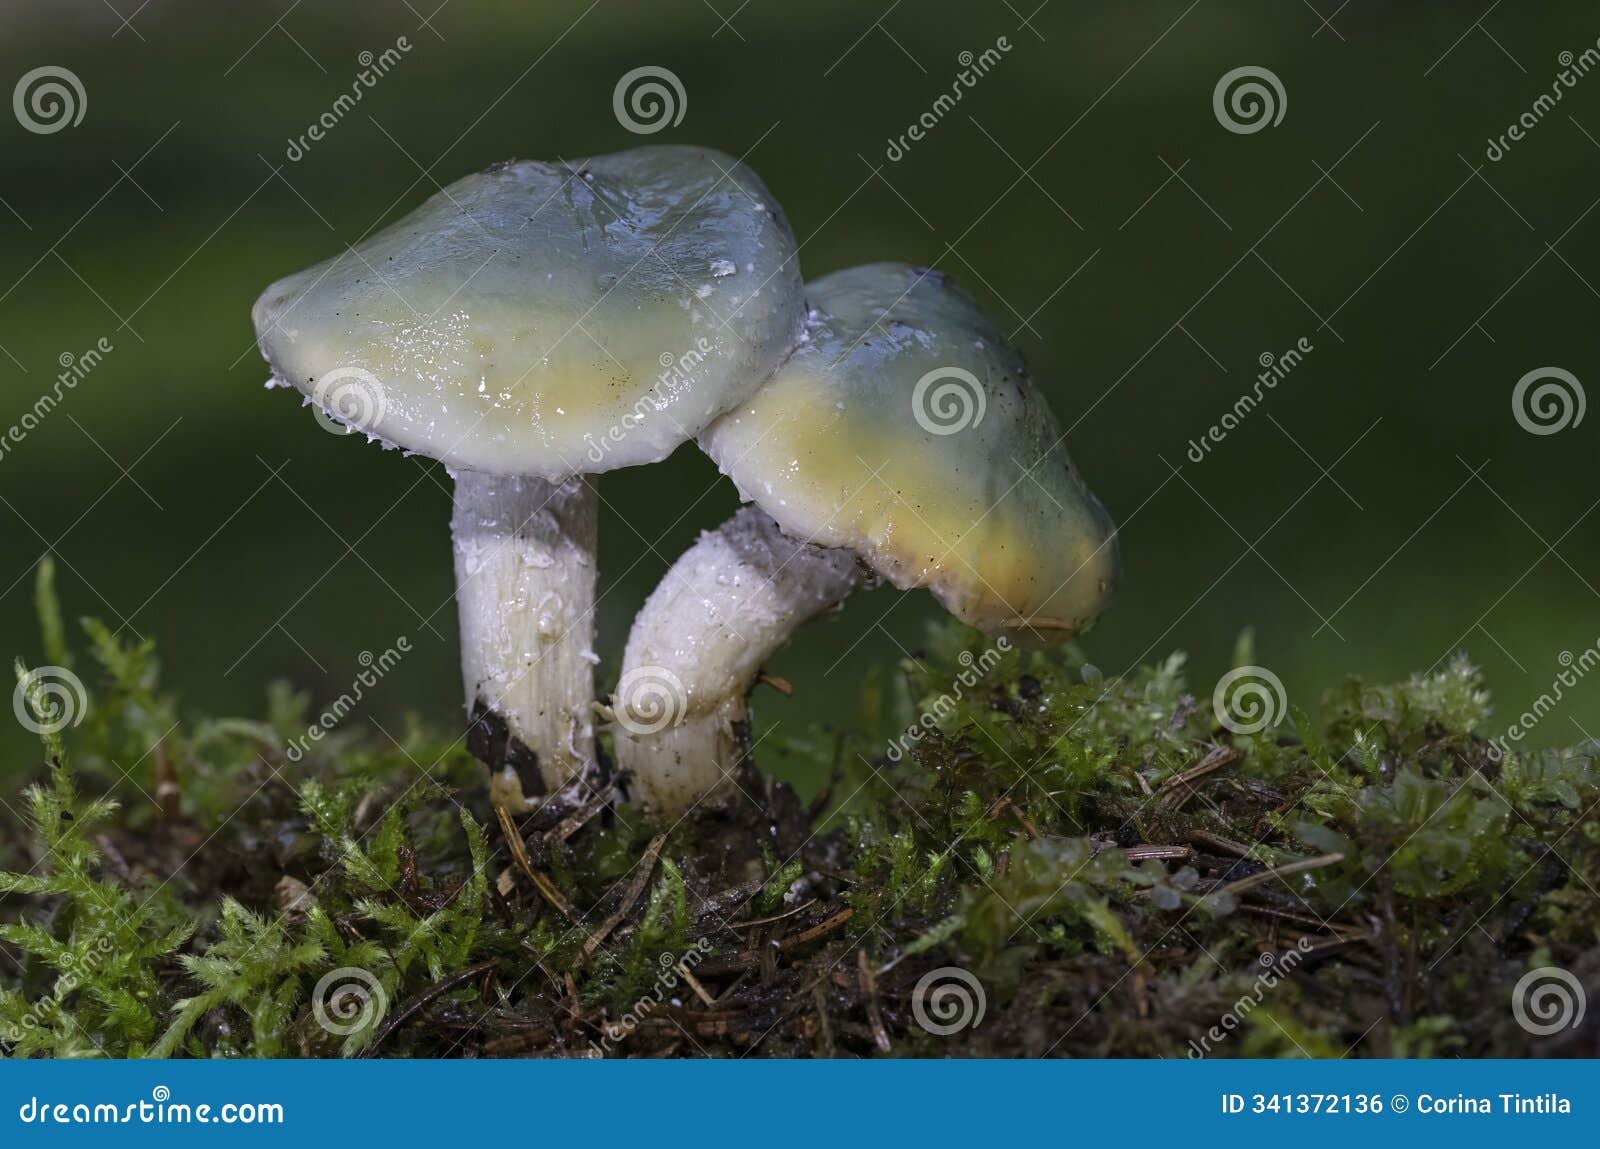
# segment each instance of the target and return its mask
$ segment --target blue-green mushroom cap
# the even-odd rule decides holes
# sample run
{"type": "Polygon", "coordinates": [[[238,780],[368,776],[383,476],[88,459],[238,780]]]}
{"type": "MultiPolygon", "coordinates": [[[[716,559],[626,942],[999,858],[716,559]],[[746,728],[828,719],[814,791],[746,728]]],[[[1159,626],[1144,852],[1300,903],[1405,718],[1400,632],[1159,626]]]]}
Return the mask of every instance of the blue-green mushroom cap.
{"type": "Polygon", "coordinates": [[[295,387],[335,419],[375,438],[461,469],[540,476],[553,481],[661,459],[759,386],[793,345],[805,318],[794,237],[777,203],[750,168],[709,148],[647,147],[570,163],[511,161],[456,181],[394,224],[323,263],[277,281],[262,294],[252,311],[258,339],[277,383],[295,387]]]}
{"type": "Polygon", "coordinates": [[[832,273],[806,286],[811,311],[801,344],[764,387],[706,430],[700,444],[737,486],[793,536],[827,547],[848,548],[900,588],[928,587],[952,614],[978,628],[1031,641],[1060,642],[1087,628],[1107,606],[1121,567],[1114,525],[1069,458],[1063,433],[1021,355],[976,303],[940,272],[887,262],[832,273]]]}

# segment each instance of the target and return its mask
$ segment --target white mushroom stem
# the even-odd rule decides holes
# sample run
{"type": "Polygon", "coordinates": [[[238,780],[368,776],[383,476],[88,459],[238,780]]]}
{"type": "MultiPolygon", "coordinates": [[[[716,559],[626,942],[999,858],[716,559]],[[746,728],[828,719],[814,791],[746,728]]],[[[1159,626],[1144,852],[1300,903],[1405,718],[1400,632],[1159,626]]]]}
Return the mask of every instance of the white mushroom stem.
{"type": "Polygon", "coordinates": [[[748,695],[764,662],[807,620],[842,601],[863,582],[864,574],[850,551],[823,549],[785,536],[771,518],[755,507],[745,507],[717,529],[705,533],[674,564],[633,622],[613,709],[618,762],[654,820],[675,819],[694,804],[725,799],[748,742],[748,695]]]}
{"type": "Polygon", "coordinates": [[[456,473],[452,527],[466,706],[475,721],[468,744],[510,790],[510,774],[535,766],[548,794],[579,778],[594,760],[593,698],[597,496],[581,478],[555,485],[540,478],[456,473]]]}

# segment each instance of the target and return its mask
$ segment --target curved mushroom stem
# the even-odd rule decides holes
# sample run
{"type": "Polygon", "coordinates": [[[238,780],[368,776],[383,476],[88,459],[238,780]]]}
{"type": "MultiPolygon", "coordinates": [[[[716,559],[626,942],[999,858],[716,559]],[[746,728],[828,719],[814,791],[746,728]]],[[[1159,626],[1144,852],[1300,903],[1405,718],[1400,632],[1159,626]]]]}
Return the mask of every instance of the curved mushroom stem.
{"type": "Polygon", "coordinates": [[[456,473],[452,526],[465,695],[473,722],[467,745],[496,774],[497,794],[516,793],[515,776],[535,768],[548,794],[581,777],[595,760],[593,720],[594,606],[597,496],[581,478],[555,485],[537,477],[456,473]]]}
{"type": "Polygon", "coordinates": [[[677,818],[693,805],[727,798],[748,741],[748,694],[764,662],[807,620],[842,601],[865,580],[852,553],[818,547],[786,537],[768,515],[752,506],[744,508],[717,529],[706,532],[674,564],[635,619],[625,650],[622,674],[613,704],[618,760],[654,820],[677,818]]]}

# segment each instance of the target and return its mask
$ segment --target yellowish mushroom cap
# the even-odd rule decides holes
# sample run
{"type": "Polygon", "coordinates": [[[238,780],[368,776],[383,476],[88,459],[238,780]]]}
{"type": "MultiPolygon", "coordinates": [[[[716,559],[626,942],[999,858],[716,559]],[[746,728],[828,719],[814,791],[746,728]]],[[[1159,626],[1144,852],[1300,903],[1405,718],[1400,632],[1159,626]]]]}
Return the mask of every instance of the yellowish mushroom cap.
{"type": "Polygon", "coordinates": [[[371,436],[464,469],[540,476],[552,481],[660,460],[759,385],[793,344],[804,316],[794,237],[775,200],[751,170],[722,153],[693,147],[648,147],[571,163],[509,162],[459,180],[357,247],[271,285],[253,307],[258,339],[278,382],[296,387],[336,419],[371,436]]]}
{"type": "Polygon", "coordinates": [[[992,321],[940,272],[898,264],[876,264],[834,273],[806,286],[810,313],[801,345],[762,389],[706,429],[700,444],[740,489],[792,535],[824,546],[850,548],[899,588],[928,586],[953,615],[986,631],[1039,641],[1062,641],[1090,625],[1106,606],[1120,567],[1114,525],[1068,459],[1061,430],[1018,353],[992,321]]]}

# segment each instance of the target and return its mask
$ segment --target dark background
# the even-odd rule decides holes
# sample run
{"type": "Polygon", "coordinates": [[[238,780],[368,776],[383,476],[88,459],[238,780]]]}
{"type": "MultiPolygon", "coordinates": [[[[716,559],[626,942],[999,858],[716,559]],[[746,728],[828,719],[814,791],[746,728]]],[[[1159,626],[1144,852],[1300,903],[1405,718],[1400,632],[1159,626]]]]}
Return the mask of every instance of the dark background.
{"type": "MultiPolygon", "coordinates": [[[[1558,435],[1532,436],[1512,418],[1511,389],[1531,369],[1560,365],[1594,386],[1600,294],[1600,75],[1591,74],[1496,164],[1484,149],[1556,79],[1559,53],[1595,46],[1596,5],[1286,0],[1139,3],[716,0],[245,2],[8,0],[0,12],[0,89],[43,63],[71,68],[88,93],[82,124],[36,136],[0,106],[0,430],[51,388],[61,358],[107,339],[115,349],[0,465],[0,650],[40,660],[31,593],[34,564],[54,552],[67,609],[155,639],[186,711],[260,713],[267,681],[284,677],[327,698],[347,689],[360,656],[409,635],[415,650],[364,706],[384,723],[411,709],[441,728],[459,720],[446,477],[438,466],[324,434],[290,394],[266,392],[248,314],[259,289],[407,211],[441,184],[505,157],[571,158],[640,144],[612,115],[613,85],[640,64],[671,68],[688,92],[684,120],[648,142],[700,142],[746,158],[788,209],[808,278],[852,263],[901,258],[953,272],[1019,339],[1047,387],[1082,471],[1122,524],[1127,575],[1118,604],[1082,646],[1107,674],[1185,649],[1197,691],[1208,694],[1243,626],[1299,706],[1349,671],[1384,680],[1427,669],[1461,647],[1481,663],[1507,722],[1600,635],[1600,519],[1592,461],[1600,413],[1558,435]],[[1252,135],[1225,132],[1211,108],[1217,79],[1240,64],[1270,68],[1288,93],[1283,122],[1252,135]],[[1258,356],[1304,337],[1315,351],[1200,465],[1184,452],[1252,384],[1258,356]],[[381,52],[403,34],[414,47],[328,136],[291,164],[284,150],[354,81],[361,51],[381,52]],[[1013,49],[898,163],[884,151],[954,80],[961,51],[981,52],[1004,35],[1013,49]]],[[[736,506],[732,489],[692,447],[663,464],[603,477],[601,632],[609,686],[630,617],[673,557],[736,506]]],[[[936,609],[928,595],[881,590],[852,600],[842,620],[809,630],[773,666],[798,687],[791,701],[764,694],[761,718],[789,725],[850,714],[864,675],[912,650],[936,609]]],[[[1600,723],[1600,684],[1585,683],[1533,733],[1537,743],[1574,742],[1600,723]]],[[[9,720],[0,726],[6,769],[32,769],[37,744],[9,720]]]]}

